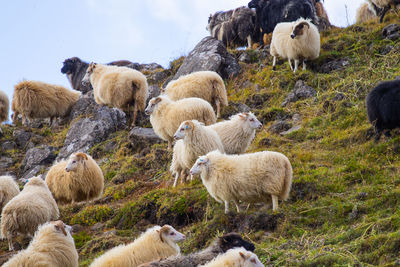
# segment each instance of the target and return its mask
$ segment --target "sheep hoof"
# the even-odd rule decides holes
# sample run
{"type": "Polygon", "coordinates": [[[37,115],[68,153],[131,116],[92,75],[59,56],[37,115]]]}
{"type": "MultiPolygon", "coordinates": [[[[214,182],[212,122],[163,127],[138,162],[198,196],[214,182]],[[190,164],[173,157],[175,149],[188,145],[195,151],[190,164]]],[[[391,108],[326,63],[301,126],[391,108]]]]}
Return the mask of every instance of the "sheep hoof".
{"type": "Polygon", "coordinates": [[[276,66],[273,66],[272,70],[275,71],[276,70],[276,66]]]}

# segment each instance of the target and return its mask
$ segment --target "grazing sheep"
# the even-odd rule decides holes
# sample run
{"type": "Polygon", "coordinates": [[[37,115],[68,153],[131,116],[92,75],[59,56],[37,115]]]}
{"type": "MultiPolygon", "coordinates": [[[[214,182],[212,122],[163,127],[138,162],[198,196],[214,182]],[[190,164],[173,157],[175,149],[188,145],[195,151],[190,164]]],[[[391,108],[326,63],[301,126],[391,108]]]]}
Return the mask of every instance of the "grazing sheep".
{"type": "Polygon", "coordinates": [[[378,141],[383,131],[386,136],[390,136],[390,130],[400,127],[400,80],[393,80],[380,83],[369,93],[366,99],[367,114],[370,122],[374,127],[376,133],[375,140],[378,141]]]}
{"type": "Polygon", "coordinates": [[[56,201],[60,203],[69,203],[74,202],[87,201],[99,198],[102,194],[104,185],[104,179],[102,171],[96,162],[87,154],[79,152],[71,155],[68,161],[62,161],[57,163],[51,167],[46,177],[46,182],[56,201]]]}
{"type": "Polygon", "coordinates": [[[0,124],[3,122],[8,120],[9,112],[9,101],[8,97],[4,92],[0,90],[0,124]]]}
{"type": "Polygon", "coordinates": [[[276,58],[279,56],[288,60],[291,69],[295,73],[301,59],[303,62],[303,70],[306,70],[306,60],[312,60],[319,57],[320,49],[320,36],[317,27],[308,20],[300,19],[298,21],[292,22],[279,23],[274,29],[271,44],[270,53],[273,57],[273,69],[275,69],[276,63],[276,58]],[[292,66],[291,60],[294,60],[294,69],[292,66]]]}
{"type": "Polygon", "coordinates": [[[256,129],[262,129],[262,124],[258,120],[253,113],[240,113],[233,116],[228,121],[224,121],[208,126],[210,128],[216,131],[220,138],[224,147],[225,153],[230,154],[240,154],[245,152],[250,145],[255,136],[256,129]]]}
{"type": "Polygon", "coordinates": [[[207,101],[212,104],[217,112],[217,117],[220,117],[220,106],[228,106],[228,103],[226,89],[223,81],[219,74],[213,71],[199,71],[186,75],[182,76],[177,80],[169,82],[167,86],[163,91],[169,98],[175,101],[186,98],[193,97],[201,98],[207,101]]]}
{"type": "Polygon", "coordinates": [[[393,6],[394,8],[398,5],[400,5],[400,0],[370,0],[371,2],[372,3],[382,10],[380,14],[380,21],[382,24],[385,14],[389,11],[393,6]]]}
{"type": "Polygon", "coordinates": [[[15,124],[18,114],[22,114],[23,123],[26,124],[27,119],[40,118],[49,118],[50,116],[52,126],[56,117],[63,117],[68,116],[73,105],[80,98],[80,92],[68,90],[68,89],[61,86],[49,84],[37,81],[23,81],[14,86],[15,88],[12,103],[12,110],[14,111],[13,120],[15,124]]]}
{"type": "Polygon", "coordinates": [[[257,256],[257,255],[242,248],[236,248],[230,250],[225,253],[220,255],[210,262],[204,265],[198,267],[265,267],[260,261],[257,256]]]}
{"type": "Polygon", "coordinates": [[[225,204],[225,213],[229,213],[229,202],[233,200],[239,213],[239,201],[251,203],[266,202],[272,198],[273,211],[278,210],[278,198],[286,200],[289,196],[292,180],[292,167],[287,157],[280,153],[267,151],[260,152],[241,155],[229,155],[223,154],[218,151],[213,151],[204,156],[199,157],[190,171],[190,175],[200,174],[203,183],[212,197],[217,201],[225,204]]]}
{"type": "Polygon", "coordinates": [[[186,255],[179,255],[174,257],[170,257],[164,260],[156,261],[140,265],[140,267],[195,267],[206,263],[210,261],[219,255],[233,248],[242,247],[249,251],[254,251],[255,247],[253,243],[243,240],[241,236],[235,233],[229,233],[217,238],[212,245],[205,249],[199,252],[186,255]]]}
{"type": "Polygon", "coordinates": [[[62,221],[53,221],[40,226],[36,232],[33,239],[27,248],[12,257],[3,267],[19,267],[23,266],[27,267],[32,266],[46,266],[69,267],[78,267],[78,255],[75,244],[70,232],[72,227],[64,224],[62,221]]]}
{"type": "Polygon", "coordinates": [[[150,121],[156,134],[162,139],[168,142],[168,147],[170,150],[172,146],[173,136],[182,122],[188,120],[197,120],[204,123],[206,125],[214,124],[216,121],[216,117],[212,106],[205,100],[198,98],[187,98],[176,101],[173,101],[166,96],[158,96],[150,100],[146,109],[145,113],[150,116],[150,121]]]}
{"type": "Polygon", "coordinates": [[[174,136],[174,139],[183,142],[183,148],[180,144],[178,149],[174,149],[173,161],[171,165],[171,173],[175,174],[174,187],[176,186],[179,176],[182,171],[182,167],[185,174],[192,167],[198,157],[212,151],[218,150],[224,154],[224,147],[216,131],[195,120],[189,120],[182,123],[179,127],[174,136]],[[178,160],[180,164],[175,164],[174,160],[178,160]],[[175,169],[175,165],[179,165],[179,168],[175,169]]]}
{"type": "Polygon", "coordinates": [[[8,239],[9,247],[10,250],[14,250],[14,245],[13,240],[18,234],[27,235],[29,236],[34,234],[39,225],[43,224],[49,221],[58,219],[59,215],[59,211],[55,201],[45,182],[39,177],[30,178],[21,192],[7,203],[3,209],[1,215],[1,236],[8,239]]]}
{"type": "Polygon", "coordinates": [[[185,239],[185,235],[179,232],[169,225],[164,225],[163,227],[157,226],[150,228],[133,242],[127,245],[122,245],[115,247],[96,259],[94,261],[90,266],[93,267],[135,267],[143,263],[149,262],[156,259],[165,258],[170,256],[180,254],[180,249],[177,243],[185,239]]]}
{"type": "Polygon", "coordinates": [[[366,3],[363,3],[357,10],[356,19],[356,23],[364,23],[376,18],[377,18],[377,11],[374,7],[370,2],[366,3]]]}
{"type": "Polygon", "coordinates": [[[16,182],[13,177],[5,175],[6,176],[0,176],[0,212],[1,212],[5,205],[14,197],[19,194],[20,190],[18,185],[16,182]]]}
{"type": "Polygon", "coordinates": [[[140,71],[125,67],[109,66],[93,63],[91,63],[88,68],[86,74],[82,80],[82,83],[88,83],[90,82],[94,89],[94,97],[97,104],[109,105],[115,107],[128,111],[131,105],[133,106],[132,127],[136,126],[135,125],[138,110],[143,111],[145,107],[148,96],[148,89],[147,78],[140,71]]]}

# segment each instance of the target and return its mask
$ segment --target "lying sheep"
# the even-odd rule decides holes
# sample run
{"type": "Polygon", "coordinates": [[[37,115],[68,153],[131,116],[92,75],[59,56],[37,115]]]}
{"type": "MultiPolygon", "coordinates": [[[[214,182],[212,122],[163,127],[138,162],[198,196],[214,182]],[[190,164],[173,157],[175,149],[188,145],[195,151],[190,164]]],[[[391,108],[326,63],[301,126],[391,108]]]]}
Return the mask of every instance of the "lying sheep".
{"type": "MultiPolygon", "coordinates": [[[[8,120],[9,112],[9,101],[8,97],[4,92],[0,90],[0,124],[3,122],[8,120]]],[[[1,133],[1,129],[0,131],[1,133]]]]}
{"type": "Polygon", "coordinates": [[[4,176],[0,176],[0,212],[1,212],[5,205],[13,198],[17,195],[19,194],[20,190],[18,185],[14,179],[13,177],[6,175],[4,176]]]}
{"type": "Polygon", "coordinates": [[[235,233],[229,233],[217,238],[212,245],[205,249],[199,252],[186,255],[180,255],[169,257],[168,259],[156,261],[140,265],[140,267],[195,267],[199,265],[204,264],[210,261],[219,255],[233,248],[242,247],[250,251],[254,251],[255,247],[253,243],[243,240],[241,236],[235,233]]]}
{"type": "Polygon", "coordinates": [[[18,117],[18,114],[22,114],[23,123],[26,124],[27,119],[40,118],[51,118],[51,124],[53,124],[56,117],[63,117],[68,116],[73,105],[80,98],[80,92],[68,90],[68,89],[61,86],[49,84],[37,81],[22,81],[15,86],[15,88],[12,103],[12,110],[14,111],[13,122],[15,123],[18,117]]]}
{"type": "Polygon", "coordinates": [[[96,259],[94,261],[90,266],[93,267],[135,267],[143,263],[149,262],[156,259],[165,258],[170,256],[180,254],[180,248],[176,243],[185,239],[185,235],[179,232],[169,225],[164,225],[163,227],[157,226],[150,228],[133,242],[127,245],[122,245],[115,247],[96,259]]]}
{"type": "Polygon", "coordinates": [[[376,18],[377,18],[379,12],[376,6],[370,2],[366,2],[368,3],[364,3],[357,9],[356,20],[357,23],[364,23],[376,18]]]}
{"type": "Polygon", "coordinates": [[[220,117],[220,106],[228,106],[227,94],[225,87],[224,82],[218,73],[211,71],[200,71],[185,75],[180,77],[179,79],[169,82],[167,86],[163,91],[169,98],[175,101],[180,99],[192,97],[202,98],[212,104],[217,112],[217,117],[220,117]]]}
{"type": "Polygon", "coordinates": [[[308,20],[300,19],[294,22],[280,23],[274,28],[271,44],[270,53],[273,57],[273,68],[275,71],[276,59],[279,56],[285,59],[288,59],[291,70],[295,73],[301,59],[303,62],[303,70],[306,70],[306,60],[312,60],[319,57],[320,49],[320,36],[317,27],[308,20]],[[295,65],[293,69],[291,60],[294,60],[295,65]]]}
{"type": "Polygon", "coordinates": [[[133,106],[132,127],[135,125],[138,110],[143,111],[145,107],[148,96],[148,89],[147,78],[139,71],[126,67],[108,66],[100,64],[91,63],[88,68],[84,77],[81,83],[90,83],[94,89],[94,97],[97,104],[101,104],[108,105],[129,111],[130,106],[133,106]]]}
{"type": "Polygon", "coordinates": [[[53,221],[40,226],[36,232],[34,238],[26,249],[21,251],[4,264],[3,267],[40,266],[78,267],[78,255],[75,244],[70,232],[72,227],[66,225],[61,221],[53,221]]]}
{"type": "Polygon", "coordinates": [[[216,117],[212,106],[205,100],[198,98],[187,98],[176,101],[173,101],[166,96],[158,96],[150,100],[146,109],[145,113],[150,116],[150,121],[156,134],[162,139],[168,142],[168,148],[171,149],[173,140],[173,136],[182,122],[188,120],[197,120],[208,125],[212,124],[216,122],[216,117]]]}
{"type": "Polygon", "coordinates": [[[372,3],[382,10],[380,14],[380,21],[382,24],[385,14],[393,7],[397,7],[395,6],[400,5],[400,0],[370,0],[371,2],[372,3]]]}
{"type": "Polygon", "coordinates": [[[74,202],[87,201],[99,198],[102,194],[104,185],[104,181],[103,172],[93,158],[86,154],[80,152],[71,155],[68,161],[62,161],[57,163],[51,167],[46,177],[46,182],[56,201],[60,203],[69,203],[74,202]]]}
{"type": "Polygon", "coordinates": [[[30,178],[20,193],[9,201],[2,210],[0,228],[1,226],[1,236],[8,239],[9,249],[14,251],[14,246],[13,239],[19,234],[31,236],[35,233],[39,225],[43,224],[49,221],[58,219],[59,215],[59,211],[55,201],[45,182],[39,177],[30,178]]]}
{"type": "Polygon", "coordinates": [[[200,174],[203,183],[212,197],[217,201],[225,204],[225,213],[229,213],[229,202],[233,200],[239,213],[239,201],[251,203],[266,202],[272,197],[273,212],[278,209],[278,198],[286,200],[289,196],[292,180],[292,167],[287,157],[280,153],[267,151],[260,152],[241,155],[227,155],[223,154],[218,151],[213,151],[204,156],[199,157],[193,166],[190,171],[190,175],[200,174]]]}
{"type": "Polygon", "coordinates": [[[240,154],[245,152],[250,145],[255,136],[256,129],[262,129],[262,124],[258,120],[252,112],[248,113],[240,113],[233,116],[228,121],[224,121],[208,126],[210,128],[216,131],[220,138],[222,142],[224,147],[225,153],[230,154],[240,154]]]}
{"type": "Polygon", "coordinates": [[[242,248],[236,248],[232,249],[221,255],[220,255],[210,262],[204,265],[198,267],[265,267],[260,261],[257,256],[257,255],[242,248]]]}
{"type": "Polygon", "coordinates": [[[224,147],[216,131],[195,120],[189,120],[182,123],[179,127],[174,136],[174,140],[179,140],[177,143],[179,149],[174,149],[173,159],[170,170],[175,177],[174,183],[174,187],[176,186],[179,176],[182,172],[186,173],[193,165],[198,157],[212,151],[218,150],[224,154],[224,147]],[[183,146],[180,144],[178,145],[178,142],[182,142],[183,146]],[[175,162],[173,162],[178,160],[179,164],[175,162]]]}

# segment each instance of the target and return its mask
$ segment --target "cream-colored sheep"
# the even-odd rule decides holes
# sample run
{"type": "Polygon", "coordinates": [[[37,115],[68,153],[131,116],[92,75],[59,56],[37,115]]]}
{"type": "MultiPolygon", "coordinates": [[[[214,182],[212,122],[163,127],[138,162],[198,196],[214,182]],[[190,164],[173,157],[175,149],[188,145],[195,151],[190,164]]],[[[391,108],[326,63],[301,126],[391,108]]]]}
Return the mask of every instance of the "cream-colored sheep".
{"type": "Polygon", "coordinates": [[[175,141],[182,139],[183,147],[179,144],[179,149],[174,149],[173,162],[170,169],[173,175],[175,175],[174,186],[176,186],[179,176],[182,171],[185,173],[192,167],[198,157],[212,151],[218,150],[224,154],[224,147],[216,131],[195,120],[189,120],[182,123],[179,127],[174,136],[175,141]],[[174,163],[175,159],[179,163],[174,163]]]}
{"type": "Polygon", "coordinates": [[[34,177],[29,179],[23,190],[16,196],[9,201],[3,209],[1,215],[1,236],[8,239],[9,247],[10,250],[14,250],[13,239],[19,234],[31,236],[35,233],[39,225],[43,224],[49,221],[58,219],[59,215],[59,211],[56,203],[45,182],[39,177],[34,177]]]}
{"type": "Polygon", "coordinates": [[[219,74],[213,71],[199,71],[187,75],[181,76],[179,79],[169,82],[167,86],[163,91],[169,98],[175,101],[181,99],[185,98],[194,97],[201,98],[209,102],[214,107],[217,112],[217,117],[220,117],[220,106],[228,106],[228,103],[226,89],[223,81],[219,74]]]}
{"type": "Polygon", "coordinates": [[[126,67],[113,66],[91,63],[88,68],[86,74],[82,80],[82,83],[88,83],[90,82],[93,88],[94,97],[97,104],[101,104],[108,105],[122,109],[129,112],[130,106],[133,106],[132,127],[135,125],[138,110],[142,111],[145,109],[146,101],[148,97],[148,87],[147,78],[139,71],[126,67]]]}
{"type": "Polygon", "coordinates": [[[291,69],[295,72],[297,71],[300,60],[303,60],[303,70],[306,70],[306,60],[312,60],[319,57],[320,49],[320,35],[317,27],[309,21],[301,18],[294,22],[284,22],[277,24],[273,32],[271,44],[270,53],[273,57],[273,69],[275,69],[276,59],[278,56],[284,59],[288,59],[289,64],[291,69]],[[292,60],[294,60],[295,66],[292,66],[292,60]]]}
{"type": "Polygon", "coordinates": [[[80,97],[80,92],[69,90],[61,86],[49,84],[37,81],[22,81],[15,86],[11,109],[14,111],[13,120],[15,124],[18,114],[22,115],[23,122],[25,125],[28,119],[39,118],[50,118],[52,125],[56,117],[66,117],[70,112],[72,107],[80,97]]]}
{"type": "Polygon", "coordinates": [[[104,186],[104,177],[101,169],[93,158],[86,154],[80,152],[71,155],[68,161],[62,161],[57,163],[51,167],[46,177],[46,182],[56,201],[60,203],[67,203],[84,201],[88,201],[99,198],[102,194],[104,186]]]}
{"type": "Polygon", "coordinates": [[[200,265],[200,267],[263,267],[265,266],[261,263],[256,254],[253,253],[242,248],[234,248],[236,249],[231,249],[227,251],[227,252],[216,257],[215,259],[204,265],[200,265]]]}
{"type": "Polygon", "coordinates": [[[0,124],[3,122],[8,120],[9,112],[9,101],[8,97],[4,92],[0,90],[0,124]]]}
{"type": "Polygon", "coordinates": [[[233,116],[228,121],[224,121],[208,126],[210,128],[216,131],[220,138],[223,144],[224,148],[226,154],[240,154],[245,152],[250,145],[255,136],[256,130],[262,128],[261,122],[257,119],[253,113],[248,113],[240,113],[233,116]]]}
{"type": "Polygon", "coordinates": [[[134,242],[126,245],[122,245],[115,247],[96,259],[94,261],[90,266],[93,267],[135,267],[143,263],[162,258],[166,258],[173,255],[177,255],[180,253],[180,249],[177,243],[185,239],[185,236],[173,228],[173,226],[165,225],[162,227],[156,226],[149,229],[135,240],[134,242]]]}
{"type": "Polygon", "coordinates": [[[18,185],[14,179],[13,177],[5,175],[6,176],[0,176],[0,212],[1,212],[5,205],[14,197],[19,194],[20,190],[18,185]]]}
{"type": "Polygon", "coordinates": [[[145,111],[147,115],[150,115],[150,121],[156,134],[165,141],[168,141],[168,148],[171,149],[173,140],[173,136],[182,122],[188,120],[197,120],[208,125],[212,124],[216,122],[216,117],[212,106],[205,100],[198,98],[187,98],[176,101],[173,101],[166,96],[159,96],[151,99],[145,111]]]}
{"type": "Polygon", "coordinates": [[[374,9],[374,8],[371,7],[370,3],[363,3],[357,10],[356,18],[356,22],[359,23],[364,23],[377,18],[377,15],[374,9]]]}
{"type": "Polygon", "coordinates": [[[229,202],[233,200],[239,213],[239,201],[251,203],[268,202],[272,199],[273,211],[278,210],[278,199],[286,200],[289,196],[292,180],[292,167],[287,157],[280,153],[267,151],[238,155],[229,155],[223,154],[218,151],[213,151],[204,156],[199,157],[190,171],[190,174],[200,174],[203,183],[210,195],[220,203],[224,202],[225,206],[225,213],[229,212],[229,202]]]}
{"type": "Polygon", "coordinates": [[[35,267],[39,266],[76,267],[78,266],[78,254],[75,245],[74,240],[71,235],[71,227],[65,224],[61,221],[53,221],[40,226],[36,232],[33,239],[27,248],[27,249],[21,251],[4,264],[3,267],[35,267]]]}

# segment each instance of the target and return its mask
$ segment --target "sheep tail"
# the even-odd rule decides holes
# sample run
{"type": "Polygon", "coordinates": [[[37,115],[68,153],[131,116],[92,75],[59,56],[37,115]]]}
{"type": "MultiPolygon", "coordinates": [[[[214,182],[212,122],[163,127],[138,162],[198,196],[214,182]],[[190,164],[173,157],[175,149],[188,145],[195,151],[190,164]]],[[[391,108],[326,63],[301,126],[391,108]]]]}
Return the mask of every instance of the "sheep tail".
{"type": "Polygon", "coordinates": [[[220,102],[222,106],[228,106],[228,101],[225,86],[223,80],[215,79],[212,82],[213,90],[217,91],[216,92],[216,96],[220,102]]]}
{"type": "Polygon", "coordinates": [[[287,200],[289,197],[289,193],[290,193],[293,175],[293,172],[292,167],[288,159],[286,159],[284,164],[285,170],[285,174],[283,183],[283,187],[281,192],[280,197],[283,200],[287,200]]]}

